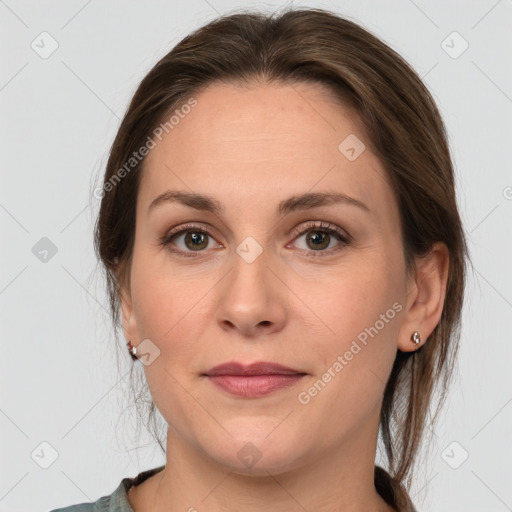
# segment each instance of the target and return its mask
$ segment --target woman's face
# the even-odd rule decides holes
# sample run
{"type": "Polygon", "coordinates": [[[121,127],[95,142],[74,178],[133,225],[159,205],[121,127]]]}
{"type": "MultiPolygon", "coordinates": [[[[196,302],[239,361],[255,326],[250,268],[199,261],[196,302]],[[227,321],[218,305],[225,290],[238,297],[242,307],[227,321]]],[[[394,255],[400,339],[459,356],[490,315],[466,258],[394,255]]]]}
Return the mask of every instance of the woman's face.
{"type": "Polygon", "coordinates": [[[138,196],[135,240],[129,285],[122,301],[125,335],[142,351],[145,371],[153,401],[171,428],[169,433],[191,452],[241,473],[277,472],[297,468],[324,456],[347,454],[374,456],[381,400],[400,342],[411,334],[405,325],[409,291],[405,270],[397,204],[381,164],[372,152],[355,115],[337,103],[321,85],[254,85],[251,89],[215,83],[195,97],[197,105],[187,110],[147,155],[138,196]],[[261,377],[236,375],[236,370],[226,370],[230,376],[213,376],[213,367],[234,362],[244,366],[261,361],[290,367],[292,374],[261,377]],[[327,200],[332,193],[352,199],[327,200]],[[185,194],[172,200],[171,191],[185,194]],[[208,202],[192,195],[208,196],[208,202]]]}

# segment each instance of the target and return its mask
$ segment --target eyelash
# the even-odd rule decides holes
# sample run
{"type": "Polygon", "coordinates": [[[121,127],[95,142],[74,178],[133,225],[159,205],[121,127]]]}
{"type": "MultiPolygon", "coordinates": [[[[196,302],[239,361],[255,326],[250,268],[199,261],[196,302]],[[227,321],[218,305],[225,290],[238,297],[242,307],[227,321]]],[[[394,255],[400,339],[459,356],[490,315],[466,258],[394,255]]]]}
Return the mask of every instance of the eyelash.
{"type": "MultiPolygon", "coordinates": [[[[299,251],[308,253],[308,257],[320,257],[327,256],[342,249],[351,243],[351,237],[346,233],[333,224],[322,221],[309,221],[300,228],[296,228],[293,232],[294,240],[310,231],[315,231],[335,236],[340,243],[331,249],[314,251],[314,250],[299,249],[299,251]]],[[[172,249],[170,247],[172,240],[180,235],[190,232],[205,234],[213,238],[213,234],[208,228],[194,224],[188,224],[178,227],[179,230],[173,230],[163,236],[159,240],[161,245],[167,247],[171,252],[176,253],[185,257],[191,257],[195,258],[204,256],[204,250],[196,251],[187,251],[172,249]]]]}

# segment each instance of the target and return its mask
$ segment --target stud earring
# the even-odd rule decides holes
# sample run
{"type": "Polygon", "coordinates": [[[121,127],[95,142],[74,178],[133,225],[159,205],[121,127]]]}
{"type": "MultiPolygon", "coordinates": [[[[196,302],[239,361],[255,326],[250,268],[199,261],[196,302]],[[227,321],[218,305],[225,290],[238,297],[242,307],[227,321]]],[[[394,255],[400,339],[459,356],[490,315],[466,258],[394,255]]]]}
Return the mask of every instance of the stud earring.
{"type": "Polygon", "coordinates": [[[127,343],[128,350],[132,359],[136,360],[138,359],[137,354],[137,348],[132,345],[130,339],[127,343]]]}
{"type": "Polygon", "coordinates": [[[411,341],[416,345],[420,344],[421,343],[421,339],[420,334],[418,331],[414,331],[411,336],[411,341]]]}

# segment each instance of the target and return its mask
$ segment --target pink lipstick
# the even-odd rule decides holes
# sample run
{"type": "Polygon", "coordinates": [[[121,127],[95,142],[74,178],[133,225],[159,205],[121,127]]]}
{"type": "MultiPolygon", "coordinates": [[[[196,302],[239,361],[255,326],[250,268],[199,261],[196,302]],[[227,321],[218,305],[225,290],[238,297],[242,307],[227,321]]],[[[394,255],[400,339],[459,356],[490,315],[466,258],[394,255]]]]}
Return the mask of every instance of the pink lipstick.
{"type": "Polygon", "coordinates": [[[217,366],[208,371],[206,374],[212,383],[221,389],[233,395],[248,398],[256,398],[264,396],[281,389],[294,385],[306,375],[306,373],[274,363],[266,362],[259,362],[246,365],[235,362],[229,362],[217,366]]]}

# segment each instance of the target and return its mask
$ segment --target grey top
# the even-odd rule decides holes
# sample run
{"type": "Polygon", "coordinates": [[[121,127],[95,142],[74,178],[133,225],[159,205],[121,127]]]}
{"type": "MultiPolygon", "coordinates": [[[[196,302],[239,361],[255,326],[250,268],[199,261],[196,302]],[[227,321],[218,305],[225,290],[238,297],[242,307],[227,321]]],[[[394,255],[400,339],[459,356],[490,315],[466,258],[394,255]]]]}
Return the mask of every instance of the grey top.
{"type": "MultiPolygon", "coordinates": [[[[141,483],[151,476],[162,470],[166,466],[161,466],[156,468],[144,471],[140,473],[134,478],[124,478],[112,494],[100,498],[96,501],[91,503],[82,503],[63,508],[55,509],[49,512],[134,512],[128,500],[127,492],[130,487],[141,483]]],[[[396,482],[385,470],[378,466],[375,466],[375,483],[377,490],[387,503],[391,505],[399,512],[417,512],[408,495],[404,487],[396,482]]]]}
{"type": "Polygon", "coordinates": [[[107,496],[100,497],[97,501],[89,503],[82,503],[63,508],[55,509],[49,512],[134,512],[128,500],[127,492],[129,488],[142,482],[151,476],[162,470],[166,466],[161,466],[156,468],[144,471],[133,478],[128,477],[123,479],[113,493],[107,496]]]}

